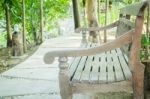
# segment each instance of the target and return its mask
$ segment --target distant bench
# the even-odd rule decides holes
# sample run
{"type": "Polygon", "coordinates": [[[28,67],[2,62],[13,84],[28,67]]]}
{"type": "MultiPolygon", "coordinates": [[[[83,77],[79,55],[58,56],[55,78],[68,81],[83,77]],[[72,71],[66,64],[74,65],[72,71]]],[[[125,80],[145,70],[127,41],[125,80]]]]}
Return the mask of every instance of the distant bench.
{"type": "Polygon", "coordinates": [[[121,9],[120,14],[120,19],[117,21],[107,26],[103,27],[98,27],[80,28],[76,31],[83,31],[83,36],[81,48],[75,49],[62,50],[52,51],[49,52],[45,55],[44,60],[47,63],[52,63],[55,57],[59,57],[59,69],[60,67],[59,76],[59,80],[60,92],[62,99],[72,99],[73,93],[97,93],[120,92],[128,92],[128,93],[132,92],[132,86],[133,84],[134,99],[144,99],[143,92],[144,69],[144,65],[141,64],[139,57],[139,53],[141,40],[141,36],[144,20],[144,11],[149,2],[146,1],[130,5],[121,9]],[[103,45],[99,45],[95,43],[86,42],[86,31],[101,31],[105,29],[110,29],[114,27],[117,27],[116,35],[116,39],[103,45]],[[70,64],[67,63],[68,59],[67,57],[75,57],[70,64]],[[136,16],[134,18],[131,16],[136,16]],[[131,18],[132,17],[132,21],[131,18]]]}

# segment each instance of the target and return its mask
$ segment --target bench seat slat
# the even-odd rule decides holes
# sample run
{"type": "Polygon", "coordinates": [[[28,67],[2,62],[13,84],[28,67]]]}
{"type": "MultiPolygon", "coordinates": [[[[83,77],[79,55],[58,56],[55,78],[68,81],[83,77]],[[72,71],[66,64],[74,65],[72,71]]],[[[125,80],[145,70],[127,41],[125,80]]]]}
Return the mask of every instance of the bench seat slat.
{"type": "Polygon", "coordinates": [[[116,51],[117,51],[119,60],[122,67],[122,69],[124,73],[125,79],[130,79],[132,74],[131,73],[131,72],[128,65],[125,60],[124,56],[119,48],[117,48],[116,51]]]}
{"type": "Polygon", "coordinates": [[[106,51],[107,61],[107,66],[108,78],[108,82],[114,82],[115,80],[115,74],[113,69],[113,65],[112,56],[109,50],[107,53],[106,51]]]}
{"type": "MultiPolygon", "coordinates": [[[[121,81],[129,79],[131,76],[131,72],[127,63],[126,59],[129,58],[126,56],[125,58],[120,48],[117,48],[117,49],[105,52],[105,53],[95,55],[91,56],[85,56],[76,58],[74,62],[78,59],[77,63],[71,64],[73,65],[77,68],[74,69],[74,74],[72,73],[72,80],[73,82],[84,83],[97,83],[95,84],[102,83],[111,83],[117,81],[121,81]],[[79,60],[78,58],[80,58],[80,62],[79,60]]],[[[93,47],[95,46],[94,44],[90,45],[90,44],[86,47],[93,47]]],[[[71,72],[73,71],[69,71],[71,72]]]]}
{"type": "Polygon", "coordinates": [[[73,63],[70,67],[69,71],[69,75],[71,76],[71,79],[76,71],[76,69],[81,59],[81,57],[78,57],[74,59],[73,63]]]}
{"type": "Polygon", "coordinates": [[[115,72],[116,81],[119,81],[123,79],[124,77],[122,69],[118,59],[117,52],[115,50],[111,50],[113,60],[113,64],[115,72]]]}
{"type": "MultiPolygon", "coordinates": [[[[91,56],[87,56],[87,60],[84,67],[81,77],[80,81],[82,82],[86,82],[90,81],[90,74],[92,66],[93,57],[94,57],[92,54],[91,56]]],[[[94,45],[92,43],[90,47],[94,47],[94,45]]]]}
{"type": "Polygon", "coordinates": [[[93,56],[88,56],[87,59],[87,61],[86,61],[84,69],[81,76],[81,80],[79,81],[84,82],[89,82],[89,80],[91,69],[92,65],[91,67],[93,56]]]}
{"type": "Polygon", "coordinates": [[[126,62],[129,62],[129,60],[126,54],[124,54],[124,59],[125,57],[126,62]]]}
{"type": "Polygon", "coordinates": [[[87,56],[83,56],[85,57],[82,57],[77,69],[75,74],[72,80],[73,82],[77,82],[80,81],[80,80],[83,70],[84,67],[87,59],[87,56]]]}
{"type": "MultiPolygon", "coordinates": [[[[78,68],[78,65],[80,61],[82,58],[83,57],[77,57],[73,59],[69,68],[69,74],[72,80],[74,73],[75,73],[77,68],[78,68]]],[[[80,47],[82,48],[87,47],[87,45],[85,44],[80,47]]]]}
{"type": "Polygon", "coordinates": [[[106,55],[107,54],[103,53],[99,55],[101,61],[100,62],[100,70],[99,79],[99,83],[106,83],[107,82],[107,78],[106,65],[107,67],[106,59],[106,55]]]}
{"type": "MultiPolygon", "coordinates": [[[[99,59],[99,55],[94,55],[94,59],[92,63],[92,70],[90,74],[90,83],[99,83],[99,63],[100,65],[99,59]]],[[[96,46],[97,46],[97,44],[93,45],[96,46]]]]}
{"type": "Polygon", "coordinates": [[[94,56],[94,61],[92,63],[92,70],[90,74],[90,82],[93,83],[99,83],[99,64],[100,64],[99,60],[99,56],[97,55],[94,56]]]}
{"type": "MultiPolygon", "coordinates": [[[[74,75],[71,76],[74,78],[70,79],[74,82],[80,81],[81,75],[86,62],[87,58],[87,56],[83,56],[78,64],[79,65],[75,67],[77,67],[76,72],[74,75]]],[[[88,48],[89,48],[91,44],[87,44],[87,46],[84,46],[88,48]]],[[[69,71],[71,72],[70,69],[69,71]]]]}

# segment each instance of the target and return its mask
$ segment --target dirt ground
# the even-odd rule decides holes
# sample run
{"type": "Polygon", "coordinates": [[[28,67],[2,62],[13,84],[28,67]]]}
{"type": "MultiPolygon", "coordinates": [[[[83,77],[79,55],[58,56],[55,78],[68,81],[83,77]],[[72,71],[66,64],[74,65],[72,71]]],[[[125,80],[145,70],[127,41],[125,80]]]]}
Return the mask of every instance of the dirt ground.
{"type": "Polygon", "coordinates": [[[28,50],[28,52],[21,56],[12,56],[11,53],[11,49],[9,48],[4,48],[0,49],[0,73],[1,73],[8,70],[13,67],[20,63],[21,62],[25,61],[28,57],[34,53],[38,48],[38,46],[35,47],[30,50],[28,50]]]}

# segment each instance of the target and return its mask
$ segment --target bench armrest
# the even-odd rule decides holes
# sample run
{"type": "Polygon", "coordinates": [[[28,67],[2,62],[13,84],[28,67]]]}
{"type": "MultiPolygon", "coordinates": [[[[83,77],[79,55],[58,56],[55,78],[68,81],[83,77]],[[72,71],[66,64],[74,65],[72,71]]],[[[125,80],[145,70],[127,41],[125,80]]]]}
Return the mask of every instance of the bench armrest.
{"type": "Polygon", "coordinates": [[[103,27],[94,27],[82,28],[82,27],[75,29],[75,32],[80,33],[78,32],[85,31],[102,31],[108,29],[114,28],[114,27],[118,26],[118,22],[120,21],[115,21],[115,22],[110,24],[103,27]]]}
{"type": "Polygon", "coordinates": [[[54,63],[53,62],[55,59],[55,57],[72,57],[85,56],[92,55],[105,52],[110,50],[113,49],[118,48],[122,46],[131,42],[132,42],[132,36],[134,32],[134,30],[131,30],[129,31],[123,35],[114,40],[115,41],[109,42],[100,46],[89,48],[81,48],[75,49],[63,50],[51,51],[45,54],[44,58],[44,62],[48,64],[54,63]]]}

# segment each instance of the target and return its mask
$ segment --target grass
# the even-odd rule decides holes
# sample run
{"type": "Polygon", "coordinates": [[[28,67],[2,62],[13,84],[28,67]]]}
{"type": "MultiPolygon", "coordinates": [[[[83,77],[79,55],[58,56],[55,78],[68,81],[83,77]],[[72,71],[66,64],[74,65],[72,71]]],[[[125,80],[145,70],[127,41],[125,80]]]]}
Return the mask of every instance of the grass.
{"type": "Polygon", "coordinates": [[[6,37],[6,32],[1,32],[0,35],[0,48],[6,47],[7,42],[6,37]]]}

